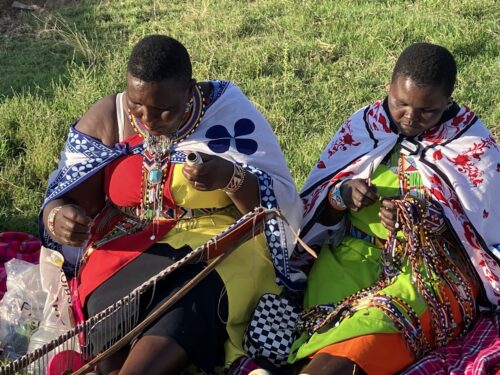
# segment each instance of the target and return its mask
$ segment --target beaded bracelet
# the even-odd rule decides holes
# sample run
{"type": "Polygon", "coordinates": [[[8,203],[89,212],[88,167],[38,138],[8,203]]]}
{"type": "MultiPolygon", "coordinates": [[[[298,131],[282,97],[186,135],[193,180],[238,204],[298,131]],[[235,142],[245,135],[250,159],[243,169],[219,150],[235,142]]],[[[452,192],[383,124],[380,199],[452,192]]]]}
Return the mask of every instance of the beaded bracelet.
{"type": "Polygon", "coordinates": [[[52,208],[47,217],[47,227],[48,231],[54,235],[56,235],[54,230],[55,222],[55,218],[57,214],[61,210],[63,206],[57,206],[53,208],[52,208]]]}
{"type": "Polygon", "coordinates": [[[244,182],[246,174],[246,170],[238,164],[237,163],[233,163],[234,168],[233,170],[233,174],[231,178],[228,183],[222,190],[227,193],[234,193],[240,189],[244,182]]]}
{"type": "Polygon", "coordinates": [[[341,192],[341,186],[345,180],[332,187],[329,191],[328,194],[328,201],[331,207],[338,211],[343,211],[347,210],[347,206],[344,201],[341,192]]]}

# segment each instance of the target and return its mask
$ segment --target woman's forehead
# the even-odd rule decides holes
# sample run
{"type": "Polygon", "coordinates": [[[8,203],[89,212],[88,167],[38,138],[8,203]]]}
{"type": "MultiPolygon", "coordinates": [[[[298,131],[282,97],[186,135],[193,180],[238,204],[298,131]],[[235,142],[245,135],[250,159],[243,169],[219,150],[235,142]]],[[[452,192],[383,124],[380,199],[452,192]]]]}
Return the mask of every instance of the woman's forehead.
{"type": "Polygon", "coordinates": [[[161,104],[169,104],[169,102],[178,100],[180,96],[185,95],[185,90],[179,82],[178,80],[173,79],[169,79],[156,82],[154,81],[148,82],[132,76],[129,74],[127,78],[127,95],[131,101],[143,103],[144,101],[151,102],[147,104],[156,105],[152,103],[161,104]]]}
{"type": "Polygon", "coordinates": [[[447,100],[447,96],[442,85],[430,85],[420,84],[416,82],[409,77],[402,76],[397,78],[391,85],[390,91],[390,95],[397,99],[406,100],[413,100],[417,99],[422,102],[429,104],[438,103],[444,100],[447,100]]]}

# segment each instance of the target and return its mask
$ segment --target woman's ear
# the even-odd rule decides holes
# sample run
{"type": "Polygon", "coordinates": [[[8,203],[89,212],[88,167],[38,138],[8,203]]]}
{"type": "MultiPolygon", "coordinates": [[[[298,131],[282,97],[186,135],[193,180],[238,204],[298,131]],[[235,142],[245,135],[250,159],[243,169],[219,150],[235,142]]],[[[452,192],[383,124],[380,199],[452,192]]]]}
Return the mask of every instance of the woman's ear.
{"type": "Polygon", "coordinates": [[[385,85],[387,91],[389,91],[390,90],[391,82],[387,82],[385,85]]]}
{"type": "Polygon", "coordinates": [[[446,109],[448,110],[452,107],[453,103],[454,102],[453,97],[450,96],[448,99],[447,105],[446,109]]]}
{"type": "Polygon", "coordinates": [[[189,92],[193,92],[192,91],[194,88],[197,82],[196,79],[192,78],[189,81],[188,86],[189,92]]]}

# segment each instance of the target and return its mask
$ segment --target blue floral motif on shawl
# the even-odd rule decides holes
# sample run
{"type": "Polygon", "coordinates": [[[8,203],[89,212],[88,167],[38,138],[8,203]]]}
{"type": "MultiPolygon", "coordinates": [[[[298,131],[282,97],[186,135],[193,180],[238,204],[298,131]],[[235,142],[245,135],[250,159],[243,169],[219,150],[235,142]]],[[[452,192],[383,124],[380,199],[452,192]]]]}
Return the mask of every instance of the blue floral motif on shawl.
{"type": "MultiPolygon", "coordinates": [[[[143,149],[142,144],[131,148],[128,143],[121,144],[117,144],[113,147],[109,147],[103,144],[99,141],[82,133],[75,129],[76,122],[71,125],[63,153],[65,156],[70,155],[74,162],[67,160],[66,164],[61,162],[55,176],[51,176],[50,182],[46,192],[45,197],[39,217],[39,235],[42,241],[43,245],[54,250],[61,251],[61,245],[53,241],[48,234],[44,226],[41,213],[47,203],[62,196],[99,171],[121,155],[137,154],[141,153],[143,149]]],[[[74,265],[64,264],[65,271],[71,274],[74,269],[74,265]]]]}
{"type": "MultiPolygon", "coordinates": [[[[76,130],[73,123],[70,129],[63,155],[71,155],[72,160],[61,162],[56,174],[50,181],[42,208],[49,202],[62,196],[96,173],[118,157],[124,155],[139,154],[143,152],[142,144],[132,147],[127,143],[109,147],[94,139],[76,130]]],[[[237,152],[249,156],[255,154],[258,148],[258,144],[255,140],[246,137],[255,132],[255,124],[251,119],[241,118],[234,123],[234,137],[224,125],[214,125],[207,130],[206,136],[209,140],[208,147],[213,153],[237,152]]],[[[292,289],[302,289],[304,282],[294,282],[287,252],[287,242],[283,222],[279,219],[273,218],[266,221],[264,232],[277,277],[277,283],[292,289]]],[[[272,209],[279,209],[278,202],[275,195],[271,176],[262,170],[249,165],[243,164],[244,168],[255,175],[258,179],[262,207],[272,209]]],[[[51,240],[43,225],[40,214],[39,226],[40,233],[44,246],[61,251],[61,246],[51,240]]],[[[212,92],[218,99],[230,84],[226,81],[215,81],[216,85],[212,84],[212,92]]],[[[183,163],[186,155],[181,151],[177,151],[172,157],[172,163],[183,163]]],[[[65,270],[71,273],[74,269],[74,265],[65,265],[65,270]]]]}
{"type": "Polygon", "coordinates": [[[234,125],[234,136],[231,135],[225,126],[221,125],[215,125],[209,128],[206,133],[206,138],[210,139],[208,146],[210,150],[216,153],[226,153],[230,148],[232,143],[234,142],[234,148],[239,152],[246,155],[252,155],[257,151],[258,145],[256,141],[250,138],[243,138],[243,136],[252,134],[255,130],[255,124],[250,119],[242,118],[237,121],[234,125]]]}
{"type": "Polygon", "coordinates": [[[142,144],[131,149],[128,143],[122,144],[117,144],[113,147],[109,147],[103,144],[99,141],[82,133],[75,129],[76,122],[71,125],[64,151],[65,154],[70,154],[82,161],[72,164],[66,165],[59,169],[55,178],[51,180],[46,192],[42,208],[49,202],[65,194],[83,181],[87,179],[103,168],[118,157],[124,155],[141,153],[143,149],[142,144]]]}

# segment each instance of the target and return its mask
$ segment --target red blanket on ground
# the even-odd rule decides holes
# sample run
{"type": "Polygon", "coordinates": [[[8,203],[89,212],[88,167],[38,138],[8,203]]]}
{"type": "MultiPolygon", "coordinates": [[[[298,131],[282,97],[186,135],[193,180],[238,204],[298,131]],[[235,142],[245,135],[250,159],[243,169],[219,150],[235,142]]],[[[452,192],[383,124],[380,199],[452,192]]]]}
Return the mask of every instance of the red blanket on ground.
{"type": "Polygon", "coordinates": [[[23,232],[2,232],[0,235],[0,300],[6,291],[6,284],[7,278],[4,263],[14,258],[20,259],[32,263],[36,264],[39,262],[39,258],[41,245],[41,241],[36,237],[23,232]]]}
{"type": "Polygon", "coordinates": [[[445,347],[439,349],[431,353],[405,371],[402,375],[425,375],[429,374],[438,375],[452,374],[453,375],[468,375],[489,374],[496,375],[500,374],[500,314],[494,315],[484,315],[479,317],[472,330],[464,337],[449,344],[445,347]]]}

